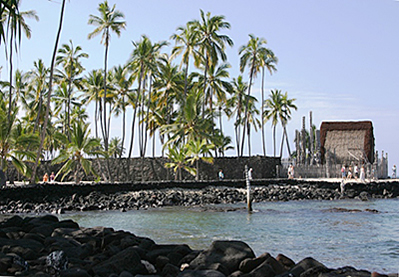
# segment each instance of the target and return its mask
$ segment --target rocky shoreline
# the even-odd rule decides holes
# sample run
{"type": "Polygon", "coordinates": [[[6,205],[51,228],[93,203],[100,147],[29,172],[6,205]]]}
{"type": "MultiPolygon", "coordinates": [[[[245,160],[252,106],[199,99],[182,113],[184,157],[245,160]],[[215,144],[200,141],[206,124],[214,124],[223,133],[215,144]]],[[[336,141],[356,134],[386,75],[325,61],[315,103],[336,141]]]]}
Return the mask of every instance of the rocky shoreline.
{"type": "Polygon", "coordinates": [[[243,241],[215,241],[205,250],[193,250],[188,245],[180,244],[157,244],[149,238],[139,237],[131,233],[103,227],[87,228],[80,227],[77,223],[71,220],[60,221],[55,215],[47,215],[39,217],[26,217],[14,216],[0,223],[0,276],[39,276],[43,277],[52,276],[76,277],[97,276],[128,277],[132,276],[175,277],[222,277],[226,276],[237,277],[311,277],[315,276],[322,277],[350,276],[365,277],[388,276],[364,270],[359,270],[349,266],[336,269],[328,268],[320,262],[310,257],[305,258],[297,263],[282,254],[274,257],[267,252],[257,257],[249,246],[243,241]]]}
{"type": "MultiPolygon", "coordinates": [[[[49,184],[25,187],[2,189],[0,195],[0,214],[32,213],[37,214],[48,213],[61,214],[69,211],[116,210],[122,211],[153,208],[169,206],[198,206],[212,204],[225,204],[244,203],[246,199],[245,182],[191,183],[176,184],[177,183],[168,183],[139,185],[121,184],[97,184],[71,185],[49,184]]],[[[365,201],[375,198],[395,198],[399,196],[399,185],[398,181],[390,182],[376,182],[364,184],[356,182],[346,183],[342,194],[340,182],[332,182],[289,180],[275,180],[268,183],[261,181],[253,182],[252,191],[252,202],[273,201],[318,200],[357,199],[365,201]]]]}

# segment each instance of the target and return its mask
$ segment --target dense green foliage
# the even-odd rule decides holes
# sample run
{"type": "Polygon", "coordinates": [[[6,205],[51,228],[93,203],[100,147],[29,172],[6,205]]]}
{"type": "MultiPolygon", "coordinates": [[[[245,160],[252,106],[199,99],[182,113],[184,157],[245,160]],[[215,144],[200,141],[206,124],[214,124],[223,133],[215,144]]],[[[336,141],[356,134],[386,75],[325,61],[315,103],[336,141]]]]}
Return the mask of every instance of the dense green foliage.
{"type": "MultiPolygon", "coordinates": [[[[38,159],[51,159],[64,165],[59,174],[74,172],[77,181],[77,171],[82,169],[87,173],[94,173],[88,158],[110,157],[115,158],[132,157],[134,149],[143,157],[148,154],[149,145],[152,140],[152,156],[156,153],[156,145],[162,145],[161,155],[169,157],[170,161],[166,166],[174,169],[177,173],[176,178],[181,178],[181,170],[184,169],[199,178],[199,159],[211,163],[214,156],[224,156],[226,150],[235,148],[237,156],[243,156],[247,139],[247,154],[251,155],[251,130],[262,129],[262,138],[264,146],[264,123],[270,119],[274,128],[280,122],[285,131],[292,109],[296,109],[292,99],[276,90],[272,92],[269,99],[263,100],[264,75],[266,71],[272,72],[276,70],[277,59],[272,50],[267,48],[265,39],[250,35],[248,43],[239,49],[241,73],[249,68],[249,81],[245,83],[243,75],[231,78],[229,71],[231,65],[227,62],[226,47],[233,46],[233,40],[223,32],[231,27],[223,15],[214,16],[201,10],[199,20],[193,20],[178,28],[169,41],[152,42],[150,38],[144,35],[139,40],[132,43],[132,52],[125,64],[108,68],[108,49],[111,33],[121,36],[125,27],[124,15],[105,1],[98,6],[98,15],[89,15],[88,23],[96,28],[88,35],[89,39],[101,34],[101,43],[105,45],[104,68],[88,71],[83,66],[81,61],[90,57],[81,47],[70,40],[68,44],[63,44],[57,51],[54,76],[41,59],[34,62],[33,69],[25,73],[18,70],[10,74],[10,80],[1,82],[0,91],[2,98],[9,99],[9,105],[3,100],[0,104],[1,127],[0,146],[3,170],[7,160],[11,160],[22,174],[28,174],[29,170],[25,163],[35,158],[32,154],[36,151],[38,159]],[[252,84],[258,73],[262,73],[262,102],[257,106],[258,99],[251,95],[252,84]],[[225,135],[223,128],[223,117],[233,121],[236,141],[225,135]],[[121,137],[110,138],[112,125],[116,123],[115,117],[120,117],[121,137]],[[39,133],[46,134],[43,147],[38,147],[39,133]],[[93,137],[89,137],[89,116],[94,127],[93,137]],[[164,51],[169,44],[174,45],[170,54],[164,51]],[[87,114],[88,106],[93,107],[93,115],[87,114]]],[[[0,8],[1,16],[0,43],[10,46],[14,44],[18,31],[8,33],[3,31],[20,22],[22,27],[29,29],[23,17],[29,15],[37,18],[33,10],[26,14],[18,10],[19,1],[1,1],[0,8]]]]}

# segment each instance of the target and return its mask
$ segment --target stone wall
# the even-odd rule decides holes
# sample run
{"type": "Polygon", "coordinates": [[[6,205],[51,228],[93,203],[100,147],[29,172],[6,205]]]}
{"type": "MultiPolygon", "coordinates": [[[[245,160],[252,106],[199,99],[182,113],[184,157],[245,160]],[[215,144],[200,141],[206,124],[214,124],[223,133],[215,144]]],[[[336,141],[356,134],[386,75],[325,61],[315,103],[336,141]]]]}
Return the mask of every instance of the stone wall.
{"type": "MultiPolygon", "coordinates": [[[[175,180],[175,172],[171,169],[165,168],[165,163],[170,161],[166,158],[158,157],[154,158],[110,159],[108,162],[104,160],[91,160],[95,170],[101,177],[101,182],[107,179],[110,173],[113,181],[122,182],[130,182],[163,181],[175,180]]],[[[217,180],[219,169],[223,170],[226,179],[242,179],[244,175],[244,169],[246,164],[249,168],[253,168],[253,177],[259,179],[272,178],[276,178],[276,165],[280,165],[280,158],[276,158],[259,156],[251,157],[227,157],[215,158],[213,164],[210,164],[200,161],[199,166],[200,180],[217,180]]],[[[43,176],[46,171],[49,175],[53,172],[57,173],[62,165],[54,165],[49,162],[42,162],[38,169],[38,176],[43,176]]],[[[6,174],[9,180],[11,175],[15,181],[22,181],[23,177],[19,175],[13,167],[9,166],[6,174]]],[[[92,175],[86,176],[82,170],[79,175],[80,179],[84,181],[95,181],[98,177],[92,175]]],[[[183,170],[182,173],[183,180],[193,180],[196,178],[183,170]]],[[[73,181],[73,174],[69,174],[63,181],[73,181]]],[[[56,179],[60,182],[62,174],[56,179]]]]}

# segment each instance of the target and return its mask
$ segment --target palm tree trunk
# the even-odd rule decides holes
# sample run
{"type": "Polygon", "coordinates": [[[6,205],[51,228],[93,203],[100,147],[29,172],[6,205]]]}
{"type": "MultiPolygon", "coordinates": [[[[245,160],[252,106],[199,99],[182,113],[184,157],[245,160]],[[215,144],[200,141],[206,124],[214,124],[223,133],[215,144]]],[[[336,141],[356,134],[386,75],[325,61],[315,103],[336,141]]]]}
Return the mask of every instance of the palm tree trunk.
{"type": "Polygon", "coordinates": [[[104,85],[103,108],[103,117],[104,131],[103,135],[105,150],[107,153],[108,149],[108,131],[106,122],[107,118],[106,100],[107,94],[107,79],[106,81],[107,75],[107,69],[108,49],[109,46],[108,43],[108,38],[109,34],[108,33],[108,28],[107,30],[105,46],[105,50],[104,67],[104,78],[103,83],[104,81],[104,85]]]}
{"type": "Polygon", "coordinates": [[[196,163],[196,181],[199,181],[199,160],[197,160],[196,163]]]}
{"type": "Polygon", "coordinates": [[[9,123],[11,119],[12,103],[12,89],[13,83],[12,85],[13,79],[13,61],[12,63],[13,55],[13,47],[12,49],[13,42],[12,44],[13,38],[13,33],[11,30],[10,48],[10,58],[9,62],[10,68],[9,87],[9,102],[8,119],[9,123]]]}
{"type": "Polygon", "coordinates": [[[206,87],[207,79],[208,65],[209,59],[208,55],[206,55],[206,59],[204,75],[204,83],[203,94],[202,111],[202,118],[206,117],[205,116],[205,106],[207,97],[206,96],[206,87]]]}
{"type": "Polygon", "coordinates": [[[40,143],[34,166],[32,174],[30,181],[30,183],[34,183],[36,179],[36,173],[39,161],[43,147],[44,143],[47,126],[49,119],[50,106],[52,90],[53,75],[54,69],[55,60],[58,47],[59,40],[61,33],[63,21],[66,0],[63,0],[62,3],[61,7],[61,11],[59,25],[52,57],[50,73],[49,88],[48,94],[47,97],[47,106],[45,118],[42,133],[41,131],[40,143]]]}
{"type": "Polygon", "coordinates": [[[285,135],[285,133],[283,129],[282,139],[280,147],[280,153],[279,157],[281,158],[282,157],[283,147],[285,135]]]}
{"type": "Polygon", "coordinates": [[[289,157],[291,157],[291,153],[289,143],[288,135],[286,130],[286,126],[284,126],[284,130],[286,141],[287,146],[288,150],[289,157]]]}
{"type": "MultiPolygon", "coordinates": [[[[253,77],[254,69],[254,64],[253,62],[251,69],[250,78],[250,82],[249,84],[247,97],[246,102],[245,110],[244,115],[246,115],[247,115],[249,103],[249,97],[251,94],[251,90],[253,77]]],[[[246,126],[247,120],[248,120],[247,116],[245,116],[245,121],[243,125],[244,125],[242,142],[241,149],[242,147],[241,152],[242,150],[241,157],[243,154],[244,146],[246,131],[245,132],[246,126]]]]}
{"type": "Polygon", "coordinates": [[[248,140],[248,149],[249,157],[251,157],[251,146],[250,133],[251,129],[250,131],[250,124],[248,121],[248,128],[247,132],[248,140]]]}
{"type": "Polygon", "coordinates": [[[263,118],[264,110],[264,74],[265,76],[264,72],[265,70],[263,66],[262,71],[262,78],[261,93],[262,97],[261,95],[261,125],[262,141],[263,155],[266,156],[266,142],[264,128],[264,122],[263,118]]]}
{"type": "Polygon", "coordinates": [[[274,125],[273,128],[273,141],[274,153],[274,157],[276,157],[276,125],[274,125]]]}

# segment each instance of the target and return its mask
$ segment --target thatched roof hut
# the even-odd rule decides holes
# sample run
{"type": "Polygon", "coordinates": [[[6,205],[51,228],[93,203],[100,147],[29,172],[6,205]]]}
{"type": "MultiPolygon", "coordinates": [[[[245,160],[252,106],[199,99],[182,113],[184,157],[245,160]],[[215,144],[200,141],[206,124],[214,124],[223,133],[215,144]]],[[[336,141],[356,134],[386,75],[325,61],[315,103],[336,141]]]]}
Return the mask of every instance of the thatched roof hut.
{"type": "Polygon", "coordinates": [[[321,152],[322,162],[325,163],[326,159],[326,154],[329,153],[332,160],[338,163],[360,163],[367,162],[374,163],[374,141],[373,126],[371,121],[358,121],[356,122],[322,122],[320,129],[320,134],[321,152]]]}

